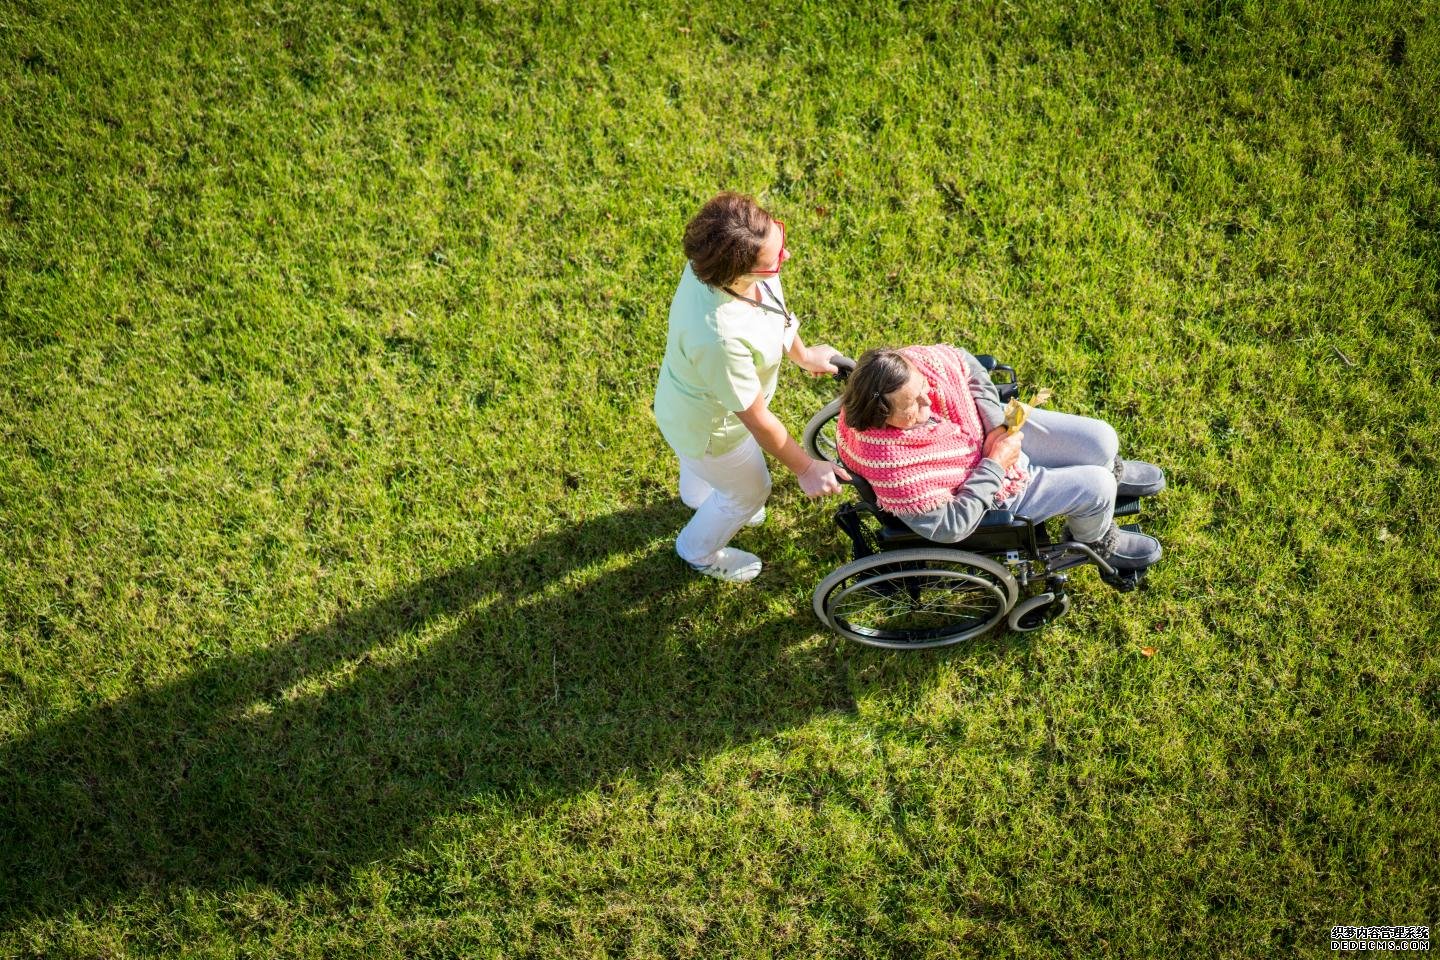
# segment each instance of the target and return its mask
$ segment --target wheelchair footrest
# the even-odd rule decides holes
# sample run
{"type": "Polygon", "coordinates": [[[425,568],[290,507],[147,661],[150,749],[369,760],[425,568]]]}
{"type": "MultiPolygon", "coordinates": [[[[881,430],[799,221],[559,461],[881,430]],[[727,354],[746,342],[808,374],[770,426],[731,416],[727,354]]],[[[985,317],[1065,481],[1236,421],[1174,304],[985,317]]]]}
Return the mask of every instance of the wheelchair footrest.
{"type": "Polygon", "coordinates": [[[1140,511],[1141,498],[1137,497],[1121,497],[1116,500],[1114,511],[1115,517],[1138,515],[1140,511]]]}
{"type": "Polygon", "coordinates": [[[1140,587],[1145,579],[1146,569],[1119,571],[1114,575],[1100,574],[1101,580],[1119,592],[1130,592],[1140,587]]]}

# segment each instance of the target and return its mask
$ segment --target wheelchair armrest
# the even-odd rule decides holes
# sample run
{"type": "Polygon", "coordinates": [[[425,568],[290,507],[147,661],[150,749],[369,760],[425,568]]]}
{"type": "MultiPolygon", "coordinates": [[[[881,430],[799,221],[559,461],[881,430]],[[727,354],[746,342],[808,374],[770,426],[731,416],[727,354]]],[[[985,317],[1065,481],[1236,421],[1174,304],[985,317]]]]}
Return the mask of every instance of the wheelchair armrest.
{"type": "Polygon", "coordinates": [[[1016,520],[1015,516],[1011,511],[1000,509],[991,509],[984,514],[980,520],[977,528],[1001,526],[1008,526],[1016,520]]]}
{"type": "Polygon", "coordinates": [[[1006,403],[1018,394],[1018,378],[1013,367],[1000,363],[992,354],[977,355],[976,359],[991,377],[992,382],[997,389],[1000,401],[1006,403]],[[1006,376],[996,377],[1001,374],[1006,376]]]}

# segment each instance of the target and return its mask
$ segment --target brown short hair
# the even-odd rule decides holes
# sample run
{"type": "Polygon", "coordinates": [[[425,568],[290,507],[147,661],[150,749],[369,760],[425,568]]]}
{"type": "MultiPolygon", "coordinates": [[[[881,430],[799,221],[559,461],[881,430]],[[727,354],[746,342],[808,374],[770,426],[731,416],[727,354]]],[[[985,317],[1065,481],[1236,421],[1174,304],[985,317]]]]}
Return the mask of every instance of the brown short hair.
{"type": "Polygon", "coordinates": [[[714,287],[724,287],[753,269],[774,218],[748,195],[727,191],[717,195],[707,202],[687,225],[684,234],[684,251],[696,276],[703,282],[714,287]]]}
{"type": "Polygon", "coordinates": [[[878,348],[866,351],[859,359],[854,370],[848,377],[843,391],[841,404],[845,423],[849,428],[862,431],[883,426],[891,412],[887,395],[901,387],[910,379],[913,367],[900,351],[892,348],[878,348]]]}

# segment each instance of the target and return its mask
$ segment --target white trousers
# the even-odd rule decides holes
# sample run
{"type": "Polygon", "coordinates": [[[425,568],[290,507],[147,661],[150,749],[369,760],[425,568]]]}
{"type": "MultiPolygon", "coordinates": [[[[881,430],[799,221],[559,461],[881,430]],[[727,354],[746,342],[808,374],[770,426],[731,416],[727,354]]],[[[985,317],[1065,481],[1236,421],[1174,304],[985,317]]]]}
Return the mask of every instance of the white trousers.
{"type": "Polygon", "coordinates": [[[722,455],[693,458],[677,453],[680,464],[680,494],[682,501],[697,512],[677,537],[676,550],[680,557],[690,563],[702,567],[714,562],[717,553],[767,501],[772,484],[763,451],[752,435],[736,448],[722,455]]]}

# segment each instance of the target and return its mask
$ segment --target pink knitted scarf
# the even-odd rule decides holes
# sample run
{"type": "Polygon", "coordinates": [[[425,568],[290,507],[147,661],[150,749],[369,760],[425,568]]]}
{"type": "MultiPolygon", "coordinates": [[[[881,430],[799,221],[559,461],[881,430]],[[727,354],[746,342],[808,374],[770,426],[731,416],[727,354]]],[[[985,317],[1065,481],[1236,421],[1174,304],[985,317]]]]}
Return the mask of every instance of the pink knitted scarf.
{"type": "MultiPolygon", "coordinates": [[[[860,432],[847,427],[842,412],[837,425],[838,450],[845,465],[859,472],[873,486],[880,507],[899,516],[925,513],[950,502],[981,461],[985,431],[969,386],[967,368],[958,349],[944,345],[908,347],[900,351],[929,383],[933,417],[930,424],[907,429],[885,426],[860,432]]],[[[1012,466],[995,498],[996,504],[1016,494],[1029,480],[1028,473],[1012,466]]]]}

